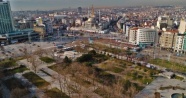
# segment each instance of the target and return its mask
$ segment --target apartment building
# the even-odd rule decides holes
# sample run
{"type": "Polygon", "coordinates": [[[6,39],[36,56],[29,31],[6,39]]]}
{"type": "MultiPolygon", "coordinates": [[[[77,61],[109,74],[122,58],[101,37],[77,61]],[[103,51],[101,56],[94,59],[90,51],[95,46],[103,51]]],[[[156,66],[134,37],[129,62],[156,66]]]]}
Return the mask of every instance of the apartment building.
{"type": "Polygon", "coordinates": [[[166,49],[173,49],[175,45],[176,40],[178,32],[178,30],[170,30],[166,31],[163,31],[160,37],[159,42],[160,43],[160,47],[166,49]]]}

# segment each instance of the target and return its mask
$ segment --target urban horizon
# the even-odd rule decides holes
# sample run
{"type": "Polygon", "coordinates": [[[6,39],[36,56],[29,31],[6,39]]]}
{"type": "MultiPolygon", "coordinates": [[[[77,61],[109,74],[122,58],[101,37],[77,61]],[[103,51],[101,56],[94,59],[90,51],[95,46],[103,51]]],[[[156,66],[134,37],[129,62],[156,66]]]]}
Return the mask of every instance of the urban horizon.
{"type": "Polygon", "coordinates": [[[132,0],[128,1],[124,0],[52,0],[9,0],[0,0],[0,98],[145,98],[162,98],[186,98],[186,7],[181,5],[186,5],[186,1],[182,0],[177,1],[173,0],[158,0],[154,1],[150,0],[132,0]],[[11,11],[17,9],[22,11],[11,11]]]}
{"type": "MultiPolygon", "coordinates": [[[[81,7],[86,8],[92,5],[93,5],[97,8],[102,7],[122,7],[139,6],[165,6],[169,5],[176,6],[184,6],[186,3],[186,1],[182,0],[174,2],[176,1],[173,0],[159,0],[153,1],[151,0],[147,2],[146,0],[132,0],[128,1],[124,0],[117,0],[113,2],[112,0],[107,0],[107,2],[106,2],[102,0],[99,1],[95,0],[79,0],[75,1],[69,0],[55,0],[51,1],[35,0],[30,1],[30,0],[25,1],[23,0],[9,0],[11,3],[12,11],[21,11],[32,10],[30,11],[37,10],[58,10],[68,8],[74,8],[81,7]]],[[[5,1],[7,0],[3,0],[5,1]]]]}

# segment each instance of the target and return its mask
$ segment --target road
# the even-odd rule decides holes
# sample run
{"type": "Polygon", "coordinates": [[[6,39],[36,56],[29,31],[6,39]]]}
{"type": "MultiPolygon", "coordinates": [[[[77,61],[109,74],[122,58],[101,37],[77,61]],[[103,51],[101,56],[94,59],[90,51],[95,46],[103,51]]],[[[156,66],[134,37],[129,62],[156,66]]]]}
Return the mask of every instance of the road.
{"type": "Polygon", "coordinates": [[[144,55],[148,55],[152,57],[153,58],[158,58],[162,59],[176,62],[182,64],[186,66],[186,55],[183,54],[182,56],[176,56],[176,53],[172,53],[168,51],[164,50],[160,50],[159,48],[153,49],[155,48],[146,48],[148,49],[144,49],[143,51],[139,52],[144,55]]]}

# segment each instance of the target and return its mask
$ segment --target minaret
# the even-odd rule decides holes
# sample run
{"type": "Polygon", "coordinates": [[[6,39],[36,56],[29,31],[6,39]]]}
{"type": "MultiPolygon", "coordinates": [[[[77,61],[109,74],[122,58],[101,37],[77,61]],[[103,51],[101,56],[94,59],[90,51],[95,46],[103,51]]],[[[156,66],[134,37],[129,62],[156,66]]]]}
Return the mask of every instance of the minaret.
{"type": "Polygon", "coordinates": [[[95,17],[94,8],[92,4],[92,6],[91,17],[95,17]]]}
{"type": "Polygon", "coordinates": [[[99,23],[101,20],[101,13],[99,9],[99,23]]]}
{"type": "Polygon", "coordinates": [[[90,17],[90,13],[89,8],[88,6],[88,17],[90,17]]]}

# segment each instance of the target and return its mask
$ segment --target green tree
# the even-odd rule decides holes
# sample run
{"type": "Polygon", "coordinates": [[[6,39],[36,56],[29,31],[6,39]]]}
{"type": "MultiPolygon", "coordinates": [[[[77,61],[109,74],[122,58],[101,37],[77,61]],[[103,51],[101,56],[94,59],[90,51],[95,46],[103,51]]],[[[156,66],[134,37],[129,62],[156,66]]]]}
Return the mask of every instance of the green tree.
{"type": "Polygon", "coordinates": [[[93,58],[91,54],[83,54],[81,57],[77,58],[77,61],[80,62],[85,62],[93,60],[93,58]]]}
{"type": "Polygon", "coordinates": [[[63,60],[64,63],[68,64],[72,63],[72,60],[70,59],[66,56],[65,57],[63,60]]]}
{"type": "Polygon", "coordinates": [[[89,53],[87,54],[96,55],[96,51],[94,50],[92,50],[88,52],[89,53]]]}

